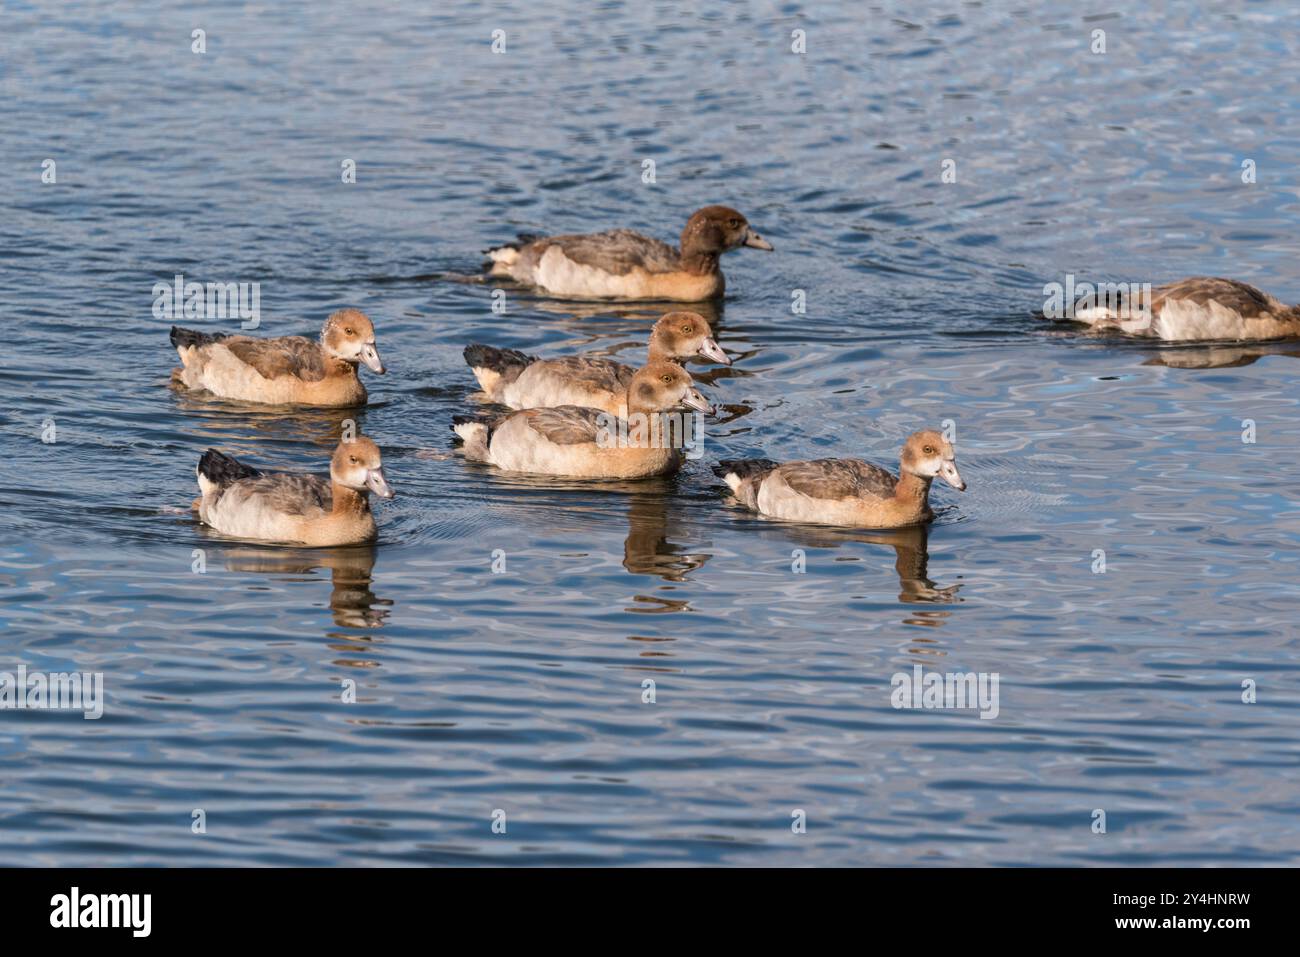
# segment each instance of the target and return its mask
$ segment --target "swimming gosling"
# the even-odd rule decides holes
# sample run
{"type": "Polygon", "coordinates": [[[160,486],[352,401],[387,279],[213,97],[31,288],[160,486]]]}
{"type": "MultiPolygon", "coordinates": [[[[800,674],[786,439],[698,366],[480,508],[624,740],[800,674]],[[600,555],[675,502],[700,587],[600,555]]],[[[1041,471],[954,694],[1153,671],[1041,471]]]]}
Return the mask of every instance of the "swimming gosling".
{"type": "Polygon", "coordinates": [[[853,459],[824,459],[780,464],[766,459],[722,461],[712,469],[730,487],[736,499],[747,508],[772,517],[799,522],[860,528],[895,528],[927,523],[935,517],[927,502],[931,483],[937,475],[961,492],[967,488],[956,467],[954,448],[938,431],[921,431],[909,436],[901,453],[899,478],[871,463],[853,459]]]}
{"type": "Polygon", "coordinates": [[[1225,278],[1195,277],[1156,287],[1152,290],[1149,302],[1135,302],[1126,297],[1093,304],[1077,310],[1074,318],[1099,330],[1115,329],[1127,334],[1171,341],[1201,341],[1216,340],[1261,341],[1300,336],[1300,306],[1290,306],[1246,283],[1225,278]]]}
{"type": "Polygon", "coordinates": [[[760,236],[739,212],[727,206],[711,205],[694,212],[681,233],[680,249],[624,228],[591,234],[564,235],[541,238],[521,237],[520,241],[488,250],[490,276],[504,277],[539,288],[553,297],[575,299],[703,301],[723,296],[726,283],[720,268],[721,254],[743,247],[772,251],[772,245],[760,236]]]}
{"type": "MultiPolygon", "coordinates": [[[[609,358],[597,356],[569,356],[552,359],[539,359],[516,350],[473,344],[464,349],[464,356],[488,399],[515,409],[540,408],[568,405],[602,409],[615,415],[626,415],[625,393],[637,369],[609,358]]],[[[648,363],[667,361],[677,362],[698,355],[729,366],[732,361],[718,345],[706,320],[695,312],[678,311],[665,314],[653,326],[648,345],[648,363]]]]}
{"type": "Polygon", "coordinates": [[[256,403],[319,406],[352,406],[365,404],[368,392],[358,376],[358,363],[381,375],[386,371],[377,352],[373,323],[362,311],[350,308],[336,311],[327,319],[317,342],[300,336],[265,338],[202,332],[172,326],[170,336],[184,367],[173,371],[173,381],[189,390],[205,390],[223,398],[256,403]]]}
{"type": "Polygon", "coordinates": [[[201,496],[194,504],[201,522],[224,534],[243,539],[317,547],[355,544],[375,540],[378,529],[368,501],[370,492],[388,500],[395,496],[385,477],[379,447],[368,437],[360,436],[340,443],[331,459],[329,480],[297,473],[264,473],[214,449],[208,449],[201,457],[196,470],[201,496]]]}
{"type": "Polygon", "coordinates": [[[633,479],[673,473],[683,464],[686,426],[684,420],[663,413],[682,408],[711,413],[713,408],[693,386],[689,373],[674,363],[654,362],[636,372],[624,395],[629,414],[625,419],[600,409],[572,406],[515,411],[489,420],[455,416],[452,428],[463,441],[463,453],[468,460],[492,464],[505,471],[596,479],[633,479]]]}

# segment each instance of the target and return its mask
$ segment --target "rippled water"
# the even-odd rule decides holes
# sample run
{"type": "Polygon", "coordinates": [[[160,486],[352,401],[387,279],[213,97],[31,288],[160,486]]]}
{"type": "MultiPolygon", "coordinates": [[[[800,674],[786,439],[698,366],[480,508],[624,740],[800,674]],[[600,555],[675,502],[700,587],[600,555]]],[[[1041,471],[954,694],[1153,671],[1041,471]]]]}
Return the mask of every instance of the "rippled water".
{"type": "Polygon", "coordinates": [[[0,669],[103,671],[105,715],[0,710],[0,864],[642,863],[869,864],[1294,863],[1299,858],[1300,512],[1295,503],[1300,346],[1156,348],[1041,324],[1042,285],[1067,275],[1155,282],[1200,273],[1236,275],[1296,302],[1299,11],[1282,3],[1080,13],[1076,5],[644,4],[374,4],[285,5],[5,5],[0,32],[0,314],[6,331],[0,409],[0,669]],[[705,457],[673,479],[607,487],[503,477],[451,455],[450,415],[474,406],[460,347],[476,340],[549,353],[592,350],[638,358],[656,308],[571,307],[509,290],[503,316],[475,275],[481,249],[516,232],[629,226],[671,239],[691,210],[711,201],[740,207],[778,250],[727,256],[728,298],[711,317],[735,367],[692,367],[724,412],[709,430],[705,457]],[[263,334],[313,334],[333,307],[357,304],[374,318],[389,371],[357,420],[381,444],[398,499],[380,505],[376,547],[305,552],[240,546],[203,531],[187,513],[197,455],[212,444],[264,466],[322,470],[347,412],[282,412],[176,396],[165,322],[151,316],[152,286],[179,273],[198,280],[261,282],[263,334]],[[765,522],[729,508],[707,466],[720,455],[859,456],[892,465],[907,432],[953,420],[967,494],[937,490],[942,516],[929,533],[862,534],[765,522]],[[998,673],[1000,714],[892,708],[890,676],[920,663],[929,671],[998,673]],[[190,52],[192,29],[206,30],[207,54],[190,52]],[[57,183],[40,182],[43,159],[57,160],[57,183]]]}

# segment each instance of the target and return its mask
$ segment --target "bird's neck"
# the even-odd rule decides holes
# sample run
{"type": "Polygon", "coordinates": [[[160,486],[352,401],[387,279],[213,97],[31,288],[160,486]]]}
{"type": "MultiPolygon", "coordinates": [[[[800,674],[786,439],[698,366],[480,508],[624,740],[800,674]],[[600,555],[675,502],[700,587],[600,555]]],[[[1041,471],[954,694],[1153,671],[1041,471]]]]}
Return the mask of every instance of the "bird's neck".
{"type": "Polygon", "coordinates": [[[647,363],[665,361],[672,362],[675,364],[681,364],[678,356],[668,347],[664,345],[656,339],[652,338],[649,343],[647,363]]]}
{"type": "Polygon", "coordinates": [[[696,248],[683,244],[680,261],[682,270],[693,275],[713,275],[719,272],[719,267],[720,254],[716,251],[709,251],[696,248]]]}
{"type": "Polygon", "coordinates": [[[927,503],[929,490],[932,482],[931,478],[919,476],[909,471],[900,470],[900,478],[895,489],[895,498],[901,502],[911,503],[918,502],[924,507],[927,503]]]}
{"type": "Polygon", "coordinates": [[[368,493],[358,491],[332,480],[331,485],[333,507],[331,512],[335,515],[357,515],[369,512],[368,493]]]}
{"type": "Polygon", "coordinates": [[[324,365],[327,375],[338,376],[357,375],[357,363],[340,358],[322,349],[324,365]]]}
{"type": "Polygon", "coordinates": [[[649,420],[655,418],[663,413],[643,401],[637,401],[629,391],[626,395],[624,400],[624,404],[628,414],[639,414],[644,416],[649,420]]]}

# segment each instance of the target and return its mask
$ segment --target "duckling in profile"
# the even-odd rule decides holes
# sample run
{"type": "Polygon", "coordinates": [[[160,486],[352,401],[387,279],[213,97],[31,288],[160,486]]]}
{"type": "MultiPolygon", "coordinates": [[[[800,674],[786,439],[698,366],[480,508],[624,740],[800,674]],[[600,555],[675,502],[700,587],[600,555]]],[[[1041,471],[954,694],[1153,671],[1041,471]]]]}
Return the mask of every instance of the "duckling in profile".
{"type": "Polygon", "coordinates": [[[663,414],[681,408],[711,413],[713,408],[694,387],[689,373],[674,363],[656,361],[636,372],[625,392],[626,418],[597,408],[566,406],[515,411],[487,421],[466,417],[454,417],[453,431],[464,441],[463,452],[468,460],[492,464],[506,471],[597,479],[632,479],[672,473],[682,466],[686,427],[684,420],[663,414]]]}
{"type": "Polygon", "coordinates": [[[386,372],[376,348],[374,327],[370,319],[360,310],[349,308],[336,311],[327,319],[318,342],[297,336],[264,339],[219,333],[205,333],[173,326],[169,337],[184,366],[172,372],[173,382],[192,390],[206,390],[220,397],[257,403],[323,406],[348,406],[365,404],[368,392],[357,374],[358,363],[363,363],[376,374],[386,372]]]}
{"type": "Polygon", "coordinates": [[[1300,336],[1300,306],[1289,306],[1248,284],[1231,279],[1196,277],[1160,286],[1151,291],[1150,302],[1139,303],[1126,300],[1099,302],[1076,312],[1075,319],[1099,330],[1116,329],[1128,334],[1172,341],[1221,340],[1259,341],[1300,336]]]}
{"type": "Polygon", "coordinates": [[[554,298],[699,301],[722,297],[726,285],[719,263],[722,254],[744,246],[770,251],[774,248],[753,229],[742,214],[729,207],[714,205],[697,210],[689,219],[680,237],[680,249],[624,228],[599,233],[545,237],[521,237],[519,242],[488,250],[489,275],[509,278],[539,288],[554,298]]]}
{"type": "MultiPolygon", "coordinates": [[[[634,368],[604,357],[573,356],[544,360],[516,351],[472,343],[464,349],[464,356],[488,399],[515,409],[545,408],[565,405],[601,409],[615,415],[626,415],[625,399],[628,386],[637,372],[634,368]]],[[[715,341],[708,323],[696,312],[678,311],[665,314],[655,323],[649,339],[648,363],[676,362],[697,355],[728,366],[732,361],[715,341]]]]}
{"type": "Polygon", "coordinates": [[[762,514],[790,521],[861,528],[895,528],[927,523],[934,517],[927,501],[931,482],[938,475],[959,492],[967,489],[957,470],[953,447],[940,433],[926,430],[909,436],[901,453],[900,478],[875,465],[854,459],[826,459],[780,464],[764,459],[721,461],[712,471],[723,478],[741,504],[762,514]]]}
{"type": "Polygon", "coordinates": [[[318,547],[354,544],[374,540],[378,530],[367,498],[370,492],[390,500],[394,495],[383,471],[380,450],[370,438],[360,436],[340,443],[331,459],[329,480],[300,474],[262,472],[212,448],[202,454],[196,470],[201,496],[194,504],[201,522],[231,537],[277,543],[318,547]]]}

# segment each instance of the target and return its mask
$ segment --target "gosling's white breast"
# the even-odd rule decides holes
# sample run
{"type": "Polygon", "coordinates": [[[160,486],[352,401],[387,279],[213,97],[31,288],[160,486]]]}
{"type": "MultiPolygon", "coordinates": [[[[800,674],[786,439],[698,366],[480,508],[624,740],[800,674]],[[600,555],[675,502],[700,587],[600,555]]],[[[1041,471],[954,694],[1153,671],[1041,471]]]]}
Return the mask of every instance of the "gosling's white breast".
{"type": "Polygon", "coordinates": [[[549,290],[586,298],[613,298],[642,295],[642,284],[636,273],[614,274],[594,266],[573,261],[566,256],[559,245],[552,245],[546,249],[534,270],[535,283],[549,290]]]}
{"type": "Polygon", "coordinates": [[[1188,299],[1172,299],[1165,302],[1152,323],[1152,333],[1164,339],[1179,340],[1205,340],[1273,338],[1287,334],[1285,324],[1270,316],[1260,316],[1247,319],[1235,310],[1224,306],[1216,301],[1210,300],[1202,304],[1188,299]]]}

